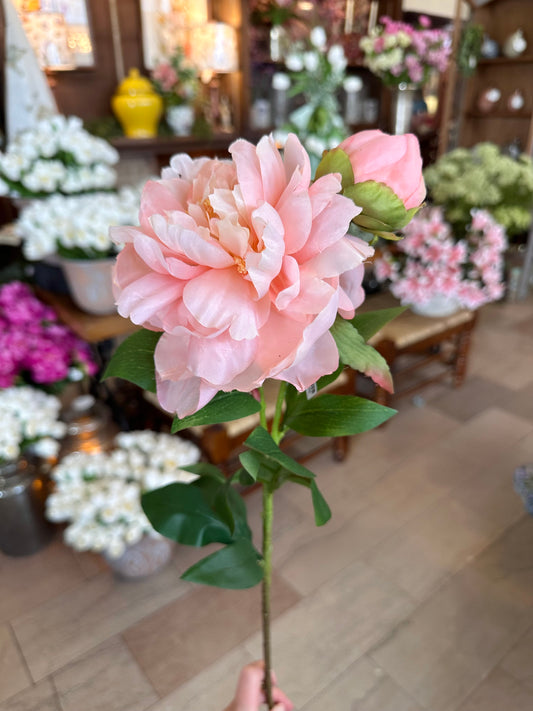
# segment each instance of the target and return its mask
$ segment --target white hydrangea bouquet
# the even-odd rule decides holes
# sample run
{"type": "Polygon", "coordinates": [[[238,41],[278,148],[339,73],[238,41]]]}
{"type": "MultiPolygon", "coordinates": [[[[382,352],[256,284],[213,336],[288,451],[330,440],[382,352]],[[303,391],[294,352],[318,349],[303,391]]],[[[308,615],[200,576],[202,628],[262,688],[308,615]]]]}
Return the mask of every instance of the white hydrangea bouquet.
{"type": "Polygon", "coordinates": [[[347,60],[342,45],[336,44],[327,47],[327,36],[323,27],[317,26],[311,30],[308,48],[297,44],[286,56],[285,61],[292,84],[290,92],[293,96],[303,95],[305,103],[290,114],[289,123],[285,128],[285,136],[290,132],[296,133],[311,156],[316,158],[317,164],[325,150],[334,148],[346,137],[347,133],[342,116],[340,115],[337,94],[346,77],[347,60]]]}
{"type": "Polygon", "coordinates": [[[47,459],[58,455],[59,441],[66,433],[66,426],[59,418],[61,404],[58,398],[35,388],[27,386],[0,389],[0,463],[13,461],[25,454],[30,454],[47,459]]]}
{"type": "Polygon", "coordinates": [[[149,522],[141,507],[141,494],[174,483],[190,483],[198,477],[189,470],[199,460],[200,452],[191,442],[166,434],[146,430],[120,433],[115,439],[116,448],[109,453],[86,453],[78,452],[67,455],[52,471],[51,475],[55,483],[55,490],[47,499],[47,517],[54,522],[70,521],[64,533],[65,542],[77,550],[105,553],[112,558],[119,558],[129,545],[133,545],[146,535],[159,537],[149,522]],[[184,471],[181,467],[188,467],[189,471],[184,471]]]}
{"type": "Polygon", "coordinates": [[[14,229],[22,241],[24,257],[31,261],[39,260],[54,254],[73,259],[99,259],[113,256],[118,250],[109,237],[109,226],[123,225],[137,222],[140,200],[140,190],[132,187],[125,187],[114,193],[94,193],[77,196],[55,195],[45,200],[33,203],[23,209],[14,229]]]}
{"type": "Polygon", "coordinates": [[[73,194],[112,189],[116,183],[116,172],[113,167],[118,161],[118,152],[106,141],[90,134],[84,129],[80,117],[56,115],[52,117],[40,120],[34,128],[18,134],[8,145],[6,151],[0,154],[0,194],[17,198],[40,198],[54,193],[73,194]]]}

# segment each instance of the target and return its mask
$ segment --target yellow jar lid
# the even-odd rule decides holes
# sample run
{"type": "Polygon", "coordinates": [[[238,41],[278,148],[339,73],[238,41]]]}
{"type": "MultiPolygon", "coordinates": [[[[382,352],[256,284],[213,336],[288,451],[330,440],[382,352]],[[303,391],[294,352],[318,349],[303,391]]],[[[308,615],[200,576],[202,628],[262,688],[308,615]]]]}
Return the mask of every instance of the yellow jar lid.
{"type": "Polygon", "coordinates": [[[141,76],[139,70],[136,68],[130,68],[128,75],[119,85],[117,89],[117,94],[122,95],[140,95],[153,94],[155,93],[151,82],[145,77],[141,76]]]}

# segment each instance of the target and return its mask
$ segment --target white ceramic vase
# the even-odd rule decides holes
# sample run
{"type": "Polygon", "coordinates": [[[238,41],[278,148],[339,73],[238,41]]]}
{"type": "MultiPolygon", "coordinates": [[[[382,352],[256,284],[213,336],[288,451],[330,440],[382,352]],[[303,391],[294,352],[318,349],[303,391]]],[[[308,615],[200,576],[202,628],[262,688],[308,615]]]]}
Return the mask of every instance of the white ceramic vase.
{"type": "Polygon", "coordinates": [[[115,302],[112,290],[112,270],[115,263],[115,257],[101,260],[78,260],[62,259],[62,265],[70,290],[72,298],[79,308],[88,313],[99,315],[110,314],[116,312],[115,302]]]}
{"type": "Polygon", "coordinates": [[[145,536],[137,543],[127,547],[121,557],[113,558],[104,554],[105,561],[118,576],[130,579],[143,578],[160,570],[170,561],[175,546],[174,542],[166,538],[145,536]]]}
{"type": "Polygon", "coordinates": [[[166,121],[176,136],[186,136],[191,135],[195,116],[194,107],[190,105],[180,105],[176,106],[167,107],[166,114],[166,121]]]}
{"type": "Polygon", "coordinates": [[[421,305],[412,304],[410,308],[412,312],[418,315],[429,317],[444,317],[452,315],[460,309],[460,302],[454,297],[436,293],[427,302],[421,305]]]}

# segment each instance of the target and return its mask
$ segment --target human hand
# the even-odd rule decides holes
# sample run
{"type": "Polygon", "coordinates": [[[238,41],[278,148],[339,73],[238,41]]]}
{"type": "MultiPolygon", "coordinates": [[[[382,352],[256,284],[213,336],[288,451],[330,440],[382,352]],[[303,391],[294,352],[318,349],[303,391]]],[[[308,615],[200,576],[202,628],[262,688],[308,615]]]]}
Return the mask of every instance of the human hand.
{"type": "MultiPolygon", "coordinates": [[[[241,671],[234,698],[224,711],[260,711],[261,705],[266,702],[263,689],[264,665],[262,661],[256,661],[245,666],[241,671]]],[[[292,703],[287,697],[276,685],[275,675],[272,675],[272,697],[275,705],[272,711],[292,711],[293,707],[292,703]]]]}

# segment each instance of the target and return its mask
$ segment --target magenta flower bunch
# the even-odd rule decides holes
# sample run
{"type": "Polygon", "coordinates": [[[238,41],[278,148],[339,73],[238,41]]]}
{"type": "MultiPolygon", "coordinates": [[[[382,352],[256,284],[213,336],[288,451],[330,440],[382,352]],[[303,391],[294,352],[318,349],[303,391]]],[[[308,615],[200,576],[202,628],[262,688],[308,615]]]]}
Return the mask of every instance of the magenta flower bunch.
{"type": "Polygon", "coordinates": [[[404,83],[423,87],[432,71],[443,73],[447,68],[452,48],[450,33],[446,30],[431,28],[429,19],[423,15],[419,19],[419,28],[404,22],[396,21],[386,16],[381,19],[381,25],[377,25],[367,36],[361,39],[360,46],[364,53],[366,66],[389,86],[397,86],[404,83]]]}
{"type": "Polygon", "coordinates": [[[60,323],[55,311],[37,298],[28,285],[18,281],[12,281],[0,287],[0,387],[5,388],[20,384],[39,386],[45,389],[57,389],[66,382],[80,380],[87,375],[94,375],[98,368],[92,357],[89,345],[77,336],[66,326],[60,323]]]}
{"type": "Polygon", "coordinates": [[[404,229],[405,238],[395,245],[395,253],[385,249],[382,257],[376,260],[374,265],[376,278],[381,282],[389,282],[391,292],[405,304],[424,305],[437,294],[455,298],[463,307],[474,309],[502,297],[504,292],[503,271],[503,257],[507,242],[504,229],[484,210],[472,210],[472,219],[463,236],[459,240],[455,235],[450,224],[446,221],[441,206],[422,209],[404,229]]]}

